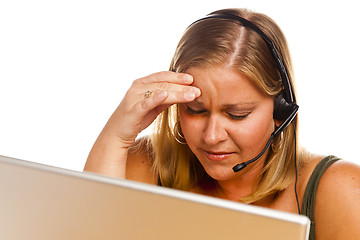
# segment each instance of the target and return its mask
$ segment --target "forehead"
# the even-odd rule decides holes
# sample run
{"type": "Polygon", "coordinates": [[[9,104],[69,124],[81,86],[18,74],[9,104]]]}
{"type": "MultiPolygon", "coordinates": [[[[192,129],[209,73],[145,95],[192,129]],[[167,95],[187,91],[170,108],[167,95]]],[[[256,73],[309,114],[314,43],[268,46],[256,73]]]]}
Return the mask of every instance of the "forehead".
{"type": "Polygon", "coordinates": [[[190,74],[194,77],[194,81],[193,86],[199,87],[201,91],[201,95],[198,99],[199,102],[204,102],[213,100],[219,103],[224,104],[236,104],[248,102],[255,102],[260,101],[265,98],[270,97],[263,93],[256,87],[254,85],[248,77],[241,72],[232,68],[225,66],[217,66],[215,67],[206,68],[194,67],[190,68],[185,72],[190,74]]]}

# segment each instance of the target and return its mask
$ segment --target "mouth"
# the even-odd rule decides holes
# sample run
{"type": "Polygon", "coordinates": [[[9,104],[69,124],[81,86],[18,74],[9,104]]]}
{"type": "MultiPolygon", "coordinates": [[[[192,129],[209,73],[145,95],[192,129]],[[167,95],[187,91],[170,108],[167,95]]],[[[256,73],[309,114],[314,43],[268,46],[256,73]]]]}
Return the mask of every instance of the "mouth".
{"type": "Polygon", "coordinates": [[[212,161],[222,161],[230,157],[235,153],[233,152],[215,152],[204,150],[203,150],[207,158],[212,161]]]}

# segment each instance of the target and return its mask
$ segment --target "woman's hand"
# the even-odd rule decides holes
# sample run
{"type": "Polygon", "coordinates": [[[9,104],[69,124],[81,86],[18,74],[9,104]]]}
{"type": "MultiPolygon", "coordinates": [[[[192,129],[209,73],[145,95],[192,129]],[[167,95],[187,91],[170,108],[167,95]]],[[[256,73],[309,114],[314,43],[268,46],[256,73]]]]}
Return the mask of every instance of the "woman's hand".
{"type": "MultiPolygon", "coordinates": [[[[201,95],[199,88],[190,86],[193,82],[193,76],[184,73],[166,72],[159,72],[134,81],[116,110],[112,115],[97,139],[88,157],[84,170],[115,177],[124,178],[127,176],[126,172],[129,155],[129,147],[134,144],[137,136],[140,132],[150,125],[161,112],[173,104],[178,103],[190,102],[201,95]]],[[[145,164],[137,164],[137,171],[142,168],[148,169],[144,172],[149,172],[149,168],[144,159],[145,164]]],[[[136,160],[141,162],[141,157],[137,155],[136,160]]]]}
{"type": "Polygon", "coordinates": [[[126,94],[119,106],[109,120],[104,130],[108,134],[116,138],[121,147],[128,148],[135,142],[135,139],[139,133],[150,125],[161,112],[173,104],[178,103],[191,102],[201,94],[199,89],[190,85],[193,83],[193,77],[188,74],[165,71],[153,74],[146,77],[135,80],[126,94]]]}

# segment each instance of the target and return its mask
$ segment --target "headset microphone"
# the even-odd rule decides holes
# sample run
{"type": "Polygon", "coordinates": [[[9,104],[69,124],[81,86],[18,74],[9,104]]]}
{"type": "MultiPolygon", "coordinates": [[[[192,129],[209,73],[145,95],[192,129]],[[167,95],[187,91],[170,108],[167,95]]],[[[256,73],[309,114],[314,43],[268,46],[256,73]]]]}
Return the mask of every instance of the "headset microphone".
{"type": "Polygon", "coordinates": [[[272,133],[268,141],[262,151],[257,156],[250,160],[249,161],[238,164],[233,167],[233,171],[236,172],[240,171],[241,170],[247,166],[249,164],[255,161],[261,157],[265,152],[271,143],[274,137],[274,134],[272,133]]]}
{"type": "Polygon", "coordinates": [[[205,19],[213,18],[236,21],[240,23],[243,26],[251,29],[257,33],[265,41],[271,52],[279,70],[282,82],[283,89],[279,95],[275,99],[274,103],[274,107],[273,118],[282,123],[275,130],[271,135],[268,141],[263,149],[257,156],[250,160],[246,162],[240,163],[233,167],[233,171],[237,172],[241,170],[251,163],[259,159],[266,151],[275,137],[281,133],[294,119],[297,113],[299,107],[296,103],[288,75],[287,70],[283,62],[281,57],[269,37],[254,24],[246,19],[239,16],[226,13],[216,13],[208,15],[204,18],[198,20],[194,23],[201,21],[205,19]]]}

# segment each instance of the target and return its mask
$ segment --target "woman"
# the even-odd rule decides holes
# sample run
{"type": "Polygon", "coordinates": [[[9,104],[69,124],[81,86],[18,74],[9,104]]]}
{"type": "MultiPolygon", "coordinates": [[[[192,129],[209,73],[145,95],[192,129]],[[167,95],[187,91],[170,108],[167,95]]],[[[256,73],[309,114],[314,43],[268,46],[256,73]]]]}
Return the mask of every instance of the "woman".
{"type": "Polygon", "coordinates": [[[308,153],[296,146],[296,133],[297,119],[295,110],[292,117],[276,118],[278,99],[282,99],[283,92],[293,92],[293,75],[289,51],[285,38],[278,26],[267,16],[242,9],[228,9],[212,13],[209,17],[193,23],[185,32],[177,48],[170,67],[170,71],[157,73],[134,81],[124,98],[100,134],[90,153],[85,170],[116,177],[169,187],[294,213],[300,212],[309,216],[312,220],[311,239],[360,239],[360,203],[360,168],[331,156],[318,156],[308,153]],[[136,140],[138,134],[152,123],[156,118],[153,136],[136,140]],[[259,158],[237,173],[232,167],[255,158],[259,158]],[[250,21],[240,22],[224,16],[239,16],[250,21]],[[284,72],[290,84],[285,87],[284,72]],[[287,128],[282,129],[283,125],[288,119],[287,128]],[[283,130],[276,134],[272,134],[279,129],[283,130]],[[269,37],[271,44],[266,41],[269,37]],[[282,63],[278,64],[277,57],[282,63]],[[272,50],[271,43],[276,50],[272,50]]]}

